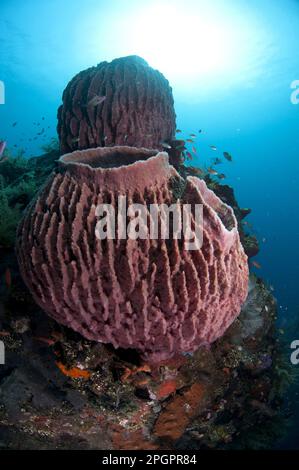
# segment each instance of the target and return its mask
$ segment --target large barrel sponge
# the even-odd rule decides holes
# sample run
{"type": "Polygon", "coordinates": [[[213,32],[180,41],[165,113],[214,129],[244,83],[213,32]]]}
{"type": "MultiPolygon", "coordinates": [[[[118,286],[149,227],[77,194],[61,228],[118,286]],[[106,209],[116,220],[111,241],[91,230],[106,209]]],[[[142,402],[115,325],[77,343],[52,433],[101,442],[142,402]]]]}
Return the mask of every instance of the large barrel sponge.
{"type": "Polygon", "coordinates": [[[123,145],[162,149],[161,144],[174,138],[175,130],[175,117],[174,104],[171,87],[163,75],[149,66],[143,59],[137,56],[129,56],[113,60],[111,63],[104,62],[81,72],[74,77],[67,86],[63,94],[63,103],[58,112],[58,132],[62,153],[80,149],[118,145],[123,145]],[[92,105],[94,97],[106,98],[96,106],[92,105]]]}
{"type": "MultiPolygon", "coordinates": [[[[182,352],[192,352],[203,344],[211,343],[223,334],[239,313],[247,295],[248,275],[247,258],[240,242],[236,220],[232,209],[226,205],[197,177],[189,177],[184,181],[169,163],[167,153],[129,147],[112,147],[77,151],[60,158],[58,170],[52,175],[36,199],[29,207],[19,226],[17,236],[17,254],[22,275],[36,302],[58,322],[68,326],[89,339],[111,344],[116,347],[137,349],[148,361],[160,361],[182,352]],[[127,205],[134,203],[142,204],[148,213],[150,203],[163,204],[203,204],[203,243],[201,249],[186,250],[185,240],[160,238],[100,240],[96,235],[96,207],[101,203],[109,203],[116,208],[119,195],[127,195],[127,205]]],[[[193,212],[192,227],[196,223],[193,212]]]]}

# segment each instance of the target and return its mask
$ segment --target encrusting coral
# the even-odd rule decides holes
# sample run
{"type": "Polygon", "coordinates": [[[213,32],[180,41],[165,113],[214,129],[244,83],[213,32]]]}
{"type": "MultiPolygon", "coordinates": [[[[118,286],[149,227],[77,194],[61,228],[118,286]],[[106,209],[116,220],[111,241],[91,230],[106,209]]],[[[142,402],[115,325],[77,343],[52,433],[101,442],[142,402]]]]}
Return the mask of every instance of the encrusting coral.
{"type": "MultiPolygon", "coordinates": [[[[21,272],[37,303],[59,322],[70,327],[87,338],[111,344],[115,347],[135,348],[151,361],[160,361],[177,353],[193,351],[203,344],[210,343],[220,337],[237,316],[247,295],[248,273],[247,259],[239,238],[236,219],[231,208],[223,203],[202,181],[193,176],[184,180],[169,163],[167,153],[129,147],[113,147],[74,152],[60,158],[58,171],[52,175],[27,212],[18,229],[17,251],[21,272]],[[178,200],[177,209],[185,205],[203,204],[203,247],[190,250],[186,248],[186,240],[173,237],[153,239],[148,235],[144,238],[107,239],[101,240],[96,236],[96,207],[100,204],[112,204],[116,209],[119,195],[127,197],[128,205],[140,203],[146,212],[146,221],[150,216],[148,204],[169,205],[178,200]]],[[[198,224],[193,212],[191,226],[198,224]]],[[[159,212],[159,225],[162,216],[159,212]]]]}

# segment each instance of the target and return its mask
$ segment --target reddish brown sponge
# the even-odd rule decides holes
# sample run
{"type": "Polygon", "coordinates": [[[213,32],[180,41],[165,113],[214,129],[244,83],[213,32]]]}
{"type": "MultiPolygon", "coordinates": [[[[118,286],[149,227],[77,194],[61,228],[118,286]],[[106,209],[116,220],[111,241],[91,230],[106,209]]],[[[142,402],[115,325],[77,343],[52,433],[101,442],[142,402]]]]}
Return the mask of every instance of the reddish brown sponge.
{"type": "MultiPolygon", "coordinates": [[[[167,153],[129,147],[112,147],[77,151],[60,158],[58,170],[52,176],[28,209],[18,229],[17,240],[17,254],[22,275],[36,302],[56,320],[90,339],[111,344],[116,347],[137,349],[147,360],[156,361],[168,358],[177,353],[193,351],[203,344],[211,343],[223,334],[239,313],[247,295],[248,275],[247,258],[240,243],[236,220],[232,209],[226,205],[197,177],[189,177],[184,181],[169,163],[167,153]],[[179,204],[203,204],[203,244],[201,249],[187,251],[184,239],[136,239],[99,240],[95,233],[97,221],[96,206],[100,203],[110,203],[116,208],[119,195],[127,195],[127,207],[132,203],[141,203],[148,213],[150,203],[170,204],[177,200],[179,204]]],[[[192,214],[192,227],[196,223],[192,214]]]]}
{"type": "Polygon", "coordinates": [[[105,62],[81,72],[73,78],[67,86],[63,94],[63,103],[58,112],[58,133],[62,152],[69,152],[74,150],[115,145],[123,145],[161,149],[161,143],[172,139],[175,133],[175,115],[172,91],[168,82],[161,73],[151,68],[144,60],[137,56],[130,56],[113,60],[111,63],[105,62]],[[104,101],[96,106],[88,105],[95,96],[105,97],[104,101]]]}

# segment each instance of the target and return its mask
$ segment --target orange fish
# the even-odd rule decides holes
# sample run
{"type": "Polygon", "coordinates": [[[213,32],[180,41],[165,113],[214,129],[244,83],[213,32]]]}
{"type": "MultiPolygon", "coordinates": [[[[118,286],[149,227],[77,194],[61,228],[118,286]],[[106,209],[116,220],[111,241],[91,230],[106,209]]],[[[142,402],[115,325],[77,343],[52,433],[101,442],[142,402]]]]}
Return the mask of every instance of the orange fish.
{"type": "Polygon", "coordinates": [[[195,141],[192,139],[186,139],[187,142],[193,143],[195,141]]]}
{"type": "Polygon", "coordinates": [[[65,366],[65,365],[60,362],[56,362],[56,364],[60,370],[64,375],[68,377],[75,378],[89,379],[91,375],[91,374],[89,371],[80,369],[76,367],[75,367],[68,369],[65,366]]]}
{"type": "Polygon", "coordinates": [[[10,289],[12,284],[12,279],[11,272],[9,268],[7,268],[5,272],[5,283],[7,288],[10,289]]]}

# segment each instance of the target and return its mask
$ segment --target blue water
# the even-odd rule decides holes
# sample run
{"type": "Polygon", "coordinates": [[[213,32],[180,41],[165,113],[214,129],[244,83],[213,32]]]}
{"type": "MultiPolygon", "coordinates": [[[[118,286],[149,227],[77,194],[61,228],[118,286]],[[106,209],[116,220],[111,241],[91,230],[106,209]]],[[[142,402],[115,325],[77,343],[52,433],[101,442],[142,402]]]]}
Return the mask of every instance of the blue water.
{"type": "MultiPolygon", "coordinates": [[[[173,88],[177,118],[177,126],[187,134],[202,129],[206,131],[197,138],[198,155],[195,162],[203,163],[227,150],[233,155],[233,163],[225,162],[223,170],[227,177],[227,183],[233,186],[240,206],[253,208],[249,219],[262,246],[257,258],[262,267],[258,273],[272,285],[279,305],[279,321],[286,327],[299,313],[298,283],[299,275],[299,200],[298,196],[299,152],[299,106],[291,103],[291,83],[299,77],[298,41],[299,37],[299,2],[294,0],[266,0],[178,1],[158,2],[148,1],[54,0],[41,2],[37,0],[0,0],[0,79],[5,83],[6,103],[0,106],[0,138],[7,140],[9,148],[26,148],[26,156],[41,154],[42,145],[56,135],[56,114],[64,87],[77,72],[102,61],[137,53],[167,76],[173,88]],[[42,127],[46,127],[45,134],[30,142],[42,127]],[[209,149],[210,144],[217,146],[217,153],[209,149]]],[[[292,331],[293,339],[299,339],[299,331],[292,331]]]]}

